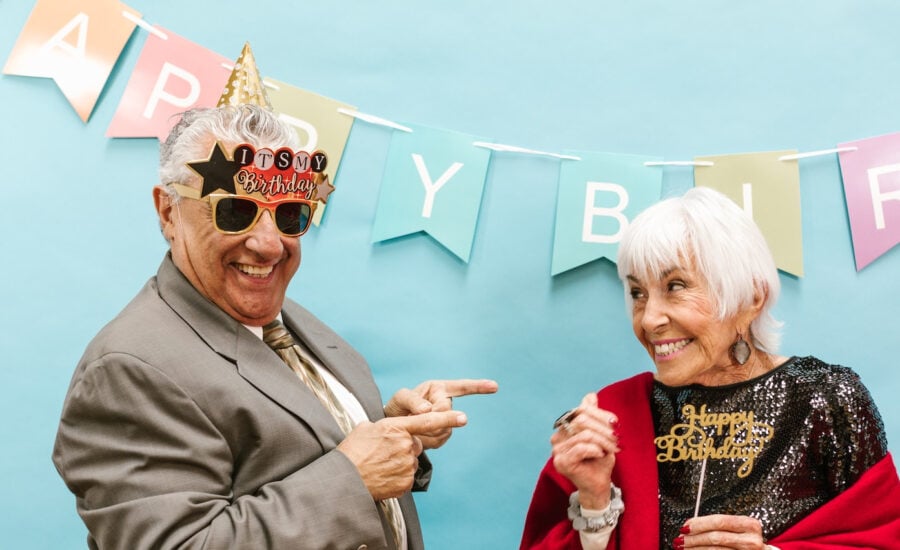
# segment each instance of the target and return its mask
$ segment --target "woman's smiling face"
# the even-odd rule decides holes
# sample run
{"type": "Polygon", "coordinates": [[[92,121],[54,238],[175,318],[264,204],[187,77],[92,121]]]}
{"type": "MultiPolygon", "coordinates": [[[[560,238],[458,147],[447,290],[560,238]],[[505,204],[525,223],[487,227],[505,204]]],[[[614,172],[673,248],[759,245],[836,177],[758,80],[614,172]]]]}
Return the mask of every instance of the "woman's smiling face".
{"type": "Polygon", "coordinates": [[[642,279],[635,275],[628,275],[629,291],[632,301],[632,319],[634,333],[654,361],[657,370],[656,379],[669,386],[699,384],[709,386],[728,384],[742,379],[744,369],[736,369],[730,354],[730,347],[735,341],[739,332],[737,317],[719,319],[716,305],[711,297],[707,281],[687,261],[688,265],[674,265],[663,271],[658,279],[649,275],[642,279]]]}

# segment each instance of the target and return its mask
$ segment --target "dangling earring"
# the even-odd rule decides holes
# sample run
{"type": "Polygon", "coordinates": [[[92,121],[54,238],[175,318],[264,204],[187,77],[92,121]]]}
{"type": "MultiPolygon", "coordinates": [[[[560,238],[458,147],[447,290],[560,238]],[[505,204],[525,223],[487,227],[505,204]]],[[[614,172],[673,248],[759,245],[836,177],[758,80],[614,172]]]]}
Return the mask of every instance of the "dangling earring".
{"type": "Polygon", "coordinates": [[[742,334],[738,333],[738,340],[731,345],[730,350],[731,357],[740,365],[746,364],[749,359],[751,352],[749,344],[743,339],[742,334]]]}

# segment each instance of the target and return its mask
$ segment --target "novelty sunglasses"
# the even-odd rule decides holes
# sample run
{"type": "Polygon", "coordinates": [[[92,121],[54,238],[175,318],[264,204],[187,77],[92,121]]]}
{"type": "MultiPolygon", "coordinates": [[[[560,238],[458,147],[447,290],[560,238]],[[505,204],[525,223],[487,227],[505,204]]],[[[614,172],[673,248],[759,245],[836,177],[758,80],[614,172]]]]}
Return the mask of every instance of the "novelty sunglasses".
{"type": "Polygon", "coordinates": [[[211,194],[200,198],[200,190],[195,188],[175,183],[168,184],[179,197],[208,202],[212,208],[214,226],[220,232],[226,234],[241,234],[251,230],[256,224],[264,211],[269,211],[279,232],[287,237],[299,237],[308,230],[317,203],[302,199],[285,199],[273,201],[264,201],[248,196],[228,194],[211,194]]]}

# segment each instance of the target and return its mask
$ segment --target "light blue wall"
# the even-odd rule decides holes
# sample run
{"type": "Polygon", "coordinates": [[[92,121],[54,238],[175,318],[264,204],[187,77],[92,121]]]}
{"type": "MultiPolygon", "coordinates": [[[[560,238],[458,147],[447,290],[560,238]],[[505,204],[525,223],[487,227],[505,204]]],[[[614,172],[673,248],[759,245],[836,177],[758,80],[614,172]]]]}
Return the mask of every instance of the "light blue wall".
{"type": "MultiPolygon", "coordinates": [[[[249,39],[263,74],[355,105],[374,115],[490,137],[499,142],[550,151],[573,149],[657,155],[678,161],[701,155],[792,149],[807,151],[831,148],[840,142],[900,131],[898,3],[892,0],[799,2],[643,1],[403,1],[255,2],[130,0],[147,19],[232,59],[249,39]]],[[[536,476],[549,451],[550,423],[591,389],[653,367],[631,333],[614,267],[605,260],[550,278],[550,266],[558,160],[497,153],[491,163],[471,260],[466,266],[424,234],[372,245],[369,240],[390,131],[358,122],[352,131],[325,224],[303,239],[304,262],[288,293],[321,316],[367,357],[385,394],[433,377],[496,377],[500,394],[457,400],[471,420],[434,458],[437,473],[431,491],[417,497],[429,549],[515,548],[536,476]]],[[[157,154],[156,140],[110,140],[104,135],[147,34],[137,30],[88,125],[82,124],[51,81],[7,76],[0,78],[0,149],[4,158],[0,343],[0,441],[1,547],[55,550],[83,547],[85,531],[49,459],[60,408],[72,370],[87,342],[153,274],[165,249],[150,202],[157,154]]],[[[860,273],[855,271],[838,161],[833,155],[800,161],[806,277],[783,276],[784,295],[776,311],[786,322],[784,353],[810,354],[857,369],[883,412],[892,450],[900,444],[900,377],[897,373],[900,248],[891,251],[860,273]]],[[[33,5],[31,1],[0,0],[0,56],[5,60],[33,5]]],[[[664,191],[681,191],[692,184],[690,168],[665,168],[664,191]]]]}

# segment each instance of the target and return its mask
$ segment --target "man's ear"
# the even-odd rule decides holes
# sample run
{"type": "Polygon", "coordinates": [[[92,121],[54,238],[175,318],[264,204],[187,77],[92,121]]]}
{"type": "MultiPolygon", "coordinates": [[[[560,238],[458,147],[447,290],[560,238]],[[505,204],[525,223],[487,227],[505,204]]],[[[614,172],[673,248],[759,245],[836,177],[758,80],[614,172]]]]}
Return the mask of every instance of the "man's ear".
{"type": "Polygon", "coordinates": [[[174,236],[174,223],[172,218],[174,209],[173,204],[173,198],[167,191],[163,185],[158,185],[153,188],[153,195],[154,203],[159,219],[160,229],[164,237],[167,241],[171,241],[174,236]]]}

